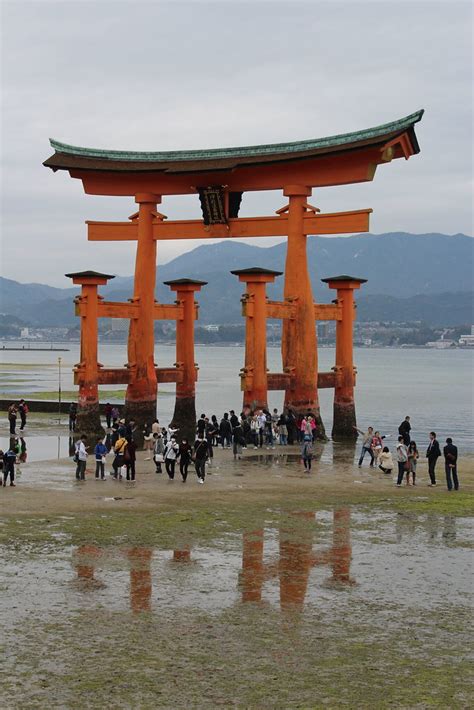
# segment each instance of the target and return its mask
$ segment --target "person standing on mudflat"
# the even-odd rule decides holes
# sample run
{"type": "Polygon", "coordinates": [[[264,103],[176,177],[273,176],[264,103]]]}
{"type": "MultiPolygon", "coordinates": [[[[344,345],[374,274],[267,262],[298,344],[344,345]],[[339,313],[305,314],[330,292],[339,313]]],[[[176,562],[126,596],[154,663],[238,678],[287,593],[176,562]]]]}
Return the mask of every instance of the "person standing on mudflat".
{"type": "Polygon", "coordinates": [[[445,468],[447,485],[448,491],[451,491],[454,483],[454,490],[459,490],[459,482],[457,472],[458,449],[452,442],[452,438],[448,437],[446,440],[446,445],[443,450],[445,462],[445,468]]]}
{"type": "Polygon", "coordinates": [[[374,455],[372,449],[373,427],[369,427],[366,433],[354,426],[353,429],[363,436],[361,453],[359,459],[358,466],[361,467],[364,458],[366,453],[369,453],[370,457],[371,457],[370,466],[374,466],[374,455]]]}
{"type": "Polygon", "coordinates": [[[313,440],[311,434],[305,434],[302,446],[301,454],[304,465],[305,470],[311,471],[312,458],[313,454],[313,440]]]}
{"type": "Polygon", "coordinates": [[[183,483],[185,483],[187,478],[189,464],[192,459],[192,449],[187,439],[183,438],[179,446],[179,465],[180,471],[182,478],[183,483]]]}
{"type": "Polygon", "coordinates": [[[10,436],[12,437],[16,435],[17,408],[13,402],[8,409],[8,414],[9,426],[10,436]]]}
{"type": "Polygon", "coordinates": [[[402,485],[404,474],[408,469],[408,449],[403,440],[403,436],[399,435],[396,450],[396,456],[398,465],[398,469],[397,486],[399,487],[402,485]]]}
{"type": "Polygon", "coordinates": [[[3,455],[3,486],[5,487],[7,483],[8,476],[10,475],[10,486],[16,486],[14,481],[15,477],[15,469],[16,457],[17,455],[13,447],[10,447],[3,455]]]}
{"type": "Polygon", "coordinates": [[[20,427],[20,431],[23,431],[26,425],[27,415],[29,410],[27,405],[24,399],[20,399],[18,407],[18,411],[20,415],[21,422],[20,427]]]}
{"type": "Polygon", "coordinates": [[[403,437],[404,445],[409,446],[411,440],[410,436],[411,426],[410,421],[410,417],[406,416],[404,420],[401,423],[398,429],[398,433],[403,437]]]}
{"type": "Polygon", "coordinates": [[[439,444],[436,438],[436,432],[430,432],[430,441],[429,445],[427,449],[426,456],[428,460],[428,471],[430,478],[430,482],[429,486],[433,486],[437,485],[436,483],[435,470],[436,464],[438,459],[441,455],[439,444]]]}
{"type": "Polygon", "coordinates": [[[208,455],[208,444],[206,440],[198,437],[195,442],[194,447],[194,454],[195,468],[199,483],[203,485],[205,478],[205,468],[206,462],[208,455]]]}
{"type": "Polygon", "coordinates": [[[85,475],[87,459],[87,451],[86,447],[87,437],[86,435],[82,435],[76,445],[75,451],[76,465],[76,480],[85,480],[85,475]]]}
{"type": "Polygon", "coordinates": [[[166,445],[164,455],[164,460],[166,471],[170,480],[174,480],[175,468],[177,458],[179,454],[179,446],[176,441],[176,440],[173,436],[166,445]]]}

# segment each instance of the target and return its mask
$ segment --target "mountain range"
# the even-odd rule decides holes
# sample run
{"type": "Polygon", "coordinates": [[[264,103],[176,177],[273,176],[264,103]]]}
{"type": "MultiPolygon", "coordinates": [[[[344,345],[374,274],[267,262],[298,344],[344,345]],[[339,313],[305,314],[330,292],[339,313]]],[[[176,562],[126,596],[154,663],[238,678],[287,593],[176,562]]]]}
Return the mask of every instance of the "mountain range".
{"type": "MultiPolygon", "coordinates": [[[[315,300],[319,302],[330,302],[335,294],[320,280],[325,277],[346,274],[368,279],[358,294],[358,319],[363,320],[423,320],[433,325],[454,325],[472,322],[473,263],[474,239],[466,235],[388,233],[357,235],[346,237],[308,237],[308,261],[315,300]]],[[[201,323],[241,323],[240,302],[243,286],[230,270],[254,266],[284,271],[286,243],[264,248],[233,241],[200,246],[157,268],[156,299],[162,302],[171,302],[174,296],[162,281],[185,277],[195,277],[208,282],[199,295],[201,323]]],[[[24,284],[0,277],[0,311],[4,314],[20,317],[23,321],[38,327],[75,325],[76,321],[72,299],[78,292],[77,288],[57,288],[42,284],[24,284]]],[[[110,300],[127,300],[133,293],[133,277],[116,277],[99,291],[110,300]]],[[[267,288],[269,297],[279,300],[282,296],[283,276],[267,288]]]]}

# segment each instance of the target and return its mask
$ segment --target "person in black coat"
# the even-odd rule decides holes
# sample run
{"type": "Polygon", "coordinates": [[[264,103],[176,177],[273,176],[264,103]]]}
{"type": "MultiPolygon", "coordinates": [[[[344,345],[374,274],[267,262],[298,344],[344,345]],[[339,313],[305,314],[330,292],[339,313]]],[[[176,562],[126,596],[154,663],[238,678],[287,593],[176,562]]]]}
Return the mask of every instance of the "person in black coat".
{"type": "Polygon", "coordinates": [[[219,431],[222,448],[230,448],[232,441],[232,427],[230,422],[228,413],[226,412],[223,417],[220,423],[219,431]]]}
{"type": "Polygon", "coordinates": [[[411,441],[410,432],[411,430],[410,417],[407,415],[400,425],[398,429],[398,433],[403,437],[403,443],[408,447],[411,441]]]}
{"type": "Polygon", "coordinates": [[[438,459],[441,455],[439,444],[436,438],[436,432],[430,432],[430,441],[429,445],[427,449],[426,456],[428,460],[428,470],[430,478],[430,486],[434,486],[438,484],[436,484],[435,470],[436,464],[438,459]]]}
{"type": "Polygon", "coordinates": [[[448,490],[451,491],[454,483],[454,488],[457,492],[459,488],[459,482],[457,474],[457,465],[458,451],[456,446],[452,442],[452,438],[448,437],[446,440],[446,445],[443,450],[445,462],[445,467],[447,486],[448,490]]]}

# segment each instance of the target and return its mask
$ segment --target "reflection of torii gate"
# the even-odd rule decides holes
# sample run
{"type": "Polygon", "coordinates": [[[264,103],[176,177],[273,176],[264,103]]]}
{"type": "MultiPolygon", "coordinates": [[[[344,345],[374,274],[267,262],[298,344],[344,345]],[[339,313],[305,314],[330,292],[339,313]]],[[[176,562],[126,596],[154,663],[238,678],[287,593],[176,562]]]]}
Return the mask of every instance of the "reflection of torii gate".
{"type": "MultiPolygon", "coordinates": [[[[350,576],[352,552],[350,537],[350,509],[346,507],[333,511],[333,544],[328,550],[313,552],[313,535],[311,530],[280,529],[279,542],[279,558],[264,563],[264,529],[244,533],[243,541],[242,572],[240,580],[242,593],[242,601],[261,601],[263,583],[278,576],[280,588],[280,602],[282,609],[301,610],[304,604],[310,572],[313,566],[329,564],[332,569],[331,582],[345,585],[354,583],[350,576]]],[[[295,514],[312,520],[315,516],[314,512],[295,514]]]]}
{"type": "MultiPolygon", "coordinates": [[[[378,165],[402,157],[406,159],[419,152],[413,125],[423,117],[421,111],[398,121],[354,133],[292,143],[200,151],[146,152],[109,151],[81,148],[51,141],[56,153],[43,163],[54,170],[68,170],[71,177],[81,179],[87,194],[132,196],[139,206],[128,222],[87,222],[90,241],[137,241],[134,295],[137,316],[130,322],[128,367],[132,374],[128,381],[126,400],[127,415],[141,425],[156,415],[157,377],[153,354],[154,294],[156,278],[156,241],[232,237],[288,236],[283,297],[294,305],[294,317],[283,321],[282,352],[283,372],[292,375],[291,386],[286,383],[285,404],[298,413],[312,410],[319,418],[317,350],[315,313],[307,261],[306,244],[308,235],[352,233],[368,230],[370,209],[324,215],[307,202],[313,188],[371,181],[378,165]],[[289,203],[277,211],[277,216],[238,218],[243,192],[281,189],[289,203]],[[156,207],[163,195],[199,194],[204,219],[167,222],[156,207]]],[[[353,436],[353,403],[348,402],[344,411],[345,420],[340,428],[341,435],[353,436]]]]}
{"type": "MultiPolygon", "coordinates": [[[[239,577],[242,602],[261,601],[263,583],[278,576],[280,588],[280,602],[282,610],[301,610],[304,604],[311,568],[316,565],[330,565],[332,570],[330,582],[345,585],[354,584],[350,574],[352,551],[350,536],[350,509],[346,507],[333,511],[333,541],[330,548],[316,553],[313,549],[313,532],[309,529],[292,530],[283,526],[279,532],[279,555],[277,560],[264,561],[264,529],[243,534],[242,557],[242,570],[239,577]]],[[[128,561],[130,577],[130,605],[133,612],[150,611],[153,585],[151,564],[153,556],[152,548],[132,547],[121,551],[128,561]]],[[[73,560],[78,580],[91,588],[100,583],[95,577],[95,570],[105,550],[95,545],[81,545],[74,551],[73,560]]],[[[186,564],[191,561],[191,549],[187,544],[173,550],[173,563],[186,564]]],[[[314,520],[315,512],[293,514],[298,517],[314,520]]]]}

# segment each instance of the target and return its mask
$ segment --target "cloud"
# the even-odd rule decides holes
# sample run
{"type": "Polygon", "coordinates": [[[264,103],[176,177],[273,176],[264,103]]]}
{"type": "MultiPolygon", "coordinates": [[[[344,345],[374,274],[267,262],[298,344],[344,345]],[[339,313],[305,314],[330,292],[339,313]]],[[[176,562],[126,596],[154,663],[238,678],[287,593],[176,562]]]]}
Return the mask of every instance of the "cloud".
{"type": "MultiPolygon", "coordinates": [[[[136,207],[131,199],[84,196],[81,184],[62,172],[54,174],[40,165],[51,152],[48,142],[50,136],[78,145],[131,149],[181,149],[295,140],[355,130],[388,121],[424,107],[427,113],[417,129],[422,152],[407,163],[400,160],[379,168],[373,183],[316,190],[311,200],[325,211],[374,207],[371,231],[472,232],[470,147],[472,139],[471,7],[469,3],[409,2],[20,2],[2,2],[2,157],[2,272],[12,279],[66,285],[63,274],[73,268],[104,268],[116,274],[131,274],[134,262],[134,244],[87,243],[84,219],[124,220],[136,207]]],[[[285,202],[281,193],[246,193],[242,206],[243,214],[271,214],[285,202]]],[[[200,216],[197,198],[165,198],[161,208],[171,218],[200,216]]],[[[167,260],[197,245],[193,241],[160,244],[159,261],[167,260]]]]}

